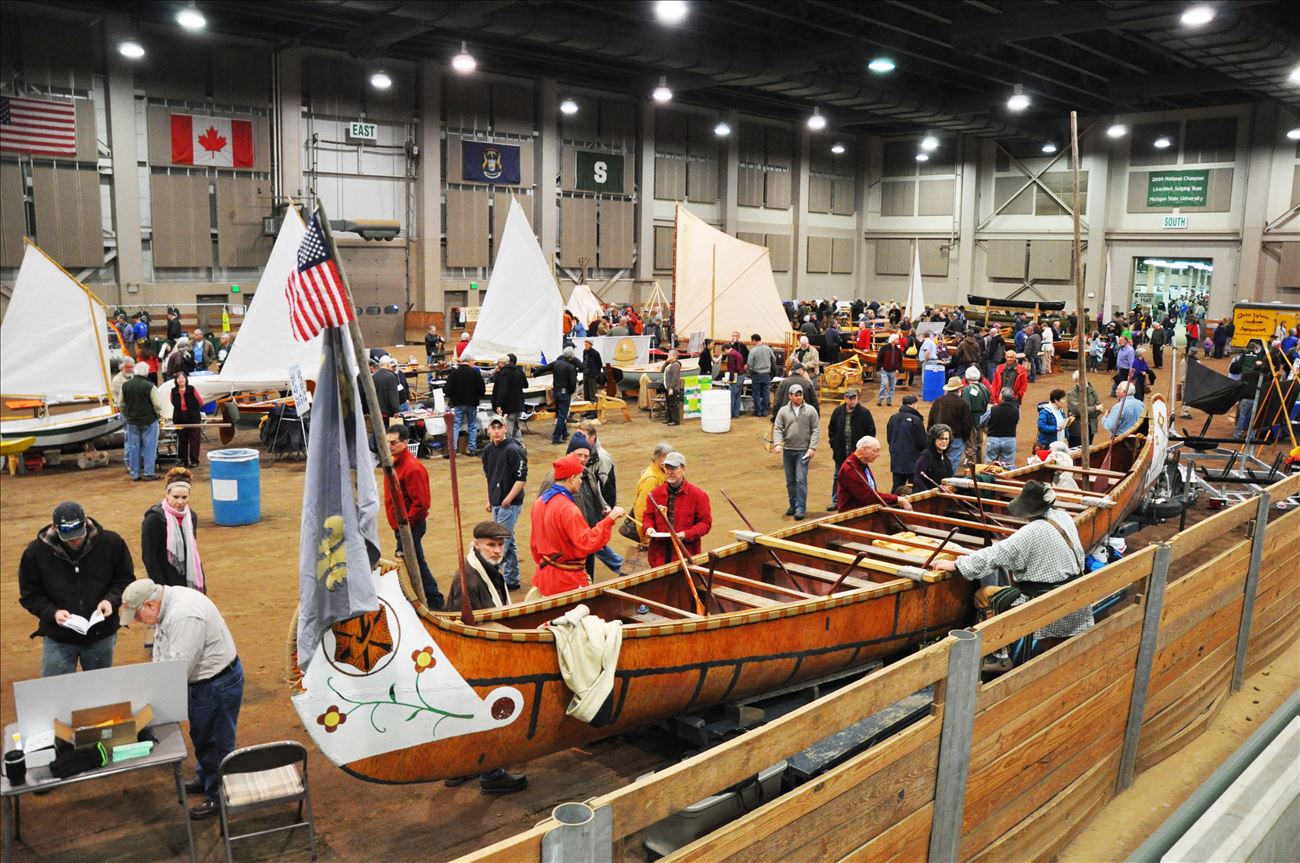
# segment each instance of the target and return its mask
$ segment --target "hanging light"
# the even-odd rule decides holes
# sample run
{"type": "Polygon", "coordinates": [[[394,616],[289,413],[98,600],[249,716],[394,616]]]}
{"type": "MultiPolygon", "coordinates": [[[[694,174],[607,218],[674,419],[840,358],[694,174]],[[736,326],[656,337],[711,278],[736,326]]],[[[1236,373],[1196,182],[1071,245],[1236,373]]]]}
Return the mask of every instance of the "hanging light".
{"type": "Polygon", "coordinates": [[[1288,81],[1293,84],[1300,84],[1300,66],[1296,66],[1290,73],[1288,77],[1288,81]]]}
{"type": "Polygon", "coordinates": [[[451,63],[453,70],[462,75],[467,75],[471,73],[476,69],[477,63],[475,58],[468,51],[466,42],[462,40],[460,52],[452,58],[451,63]]]}
{"type": "Polygon", "coordinates": [[[871,71],[878,74],[886,74],[892,71],[896,68],[896,64],[892,59],[885,57],[878,57],[873,59],[867,64],[867,68],[871,71]]]}
{"type": "Polygon", "coordinates": [[[1007,106],[1009,110],[1017,112],[1022,111],[1029,107],[1031,101],[1028,95],[1024,93],[1022,85],[1018,84],[1014,86],[1012,97],[1008,98],[1007,106]]]}
{"type": "Polygon", "coordinates": [[[688,11],[687,4],[681,0],[658,0],[654,6],[655,16],[661,23],[673,25],[677,24],[684,20],[688,11]]]}
{"type": "Polygon", "coordinates": [[[917,154],[916,155],[915,160],[919,162],[929,162],[930,156],[926,153],[922,152],[917,154]]]}
{"type": "Polygon", "coordinates": [[[1113,139],[1117,139],[1125,136],[1129,130],[1124,124],[1113,124],[1107,128],[1107,136],[1113,139]]]}
{"type": "Polygon", "coordinates": [[[660,76],[658,85],[652,93],[652,98],[659,103],[668,103],[673,97],[673,92],[668,86],[666,80],[666,76],[660,76]]]}
{"type": "Polygon", "coordinates": [[[831,153],[835,155],[842,155],[846,149],[842,143],[836,142],[830,149],[831,153]]]}
{"type": "Polygon", "coordinates": [[[194,0],[191,0],[191,2],[177,13],[176,18],[179,25],[185,29],[190,30],[196,30],[203,29],[206,25],[206,21],[205,17],[198,8],[194,0]]]}
{"type": "Polygon", "coordinates": [[[384,72],[379,71],[372,74],[370,78],[370,83],[375,89],[382,90],[388,90],[392,85],[392,80],[390,76],[384,72]]]}
{"type": "Polygon", "coordinates": [[[1041,151],[1046,154],[1052,154],[1057,152],[1057,145],[1052,142],[1046,142],[1041,146],[1041,151]]]}
{"type": "Polygon", "coordinates": [[[574,99],[566,97],[561,103],[559,107],[562,114],[569,115],[574,115],[579,112],[579,107],[577,103],[574,99]]]}
{"type": "Polygon", "coordinates": [[[718,137],[728,137],[731,133],[731,127],[724,121],[719,121],[714,128],[714,134],[718,137]]]}
{"type": "Polygon", "coordinates": [[[120,54],[124,57],[131,60],[137,60],[145,57],[145,50],[139,42],[133,39],[129,39],[118,43],[117,48],[120,54]]]}
{"type": "Polygon", "coordinates": [[[819,131],[825,128],[827,124],[826,118],[820,114],[819,108],[815,107],[812,115],[808,118],[807,123],[808,128],[813,131],[819,131]]]}
{"type": "Polygon", "coordinates": [[[920,143],[921,150],[927,152],[932,152],[939,148],[939,141],[935,136],[929,135],[924,137],[920,143]]]}
{"type": "Polygon", "coordinates": [[[1162,135],[1153,141],[1153,146],[1157,149],[1166,149],[1172,146],[1172,141],[1170,137],[1166,135],[1162,135]]]}
{"type": "Polygon", "coordinates": [[[1196,5],[1188,8],[1181,16],[1181,21],[1185,26],[1198,27],[1208,23],[1214,19],[1216,13],[1212,7],[1205,5],[1196,5]]]}
{"type": "Polygon", "coordinates": [[[1300,140],[1300,127],[1296,128],[1292,128],[1286,133],[1286,137],[1290,140],[1295,141],[1300,140]]]}

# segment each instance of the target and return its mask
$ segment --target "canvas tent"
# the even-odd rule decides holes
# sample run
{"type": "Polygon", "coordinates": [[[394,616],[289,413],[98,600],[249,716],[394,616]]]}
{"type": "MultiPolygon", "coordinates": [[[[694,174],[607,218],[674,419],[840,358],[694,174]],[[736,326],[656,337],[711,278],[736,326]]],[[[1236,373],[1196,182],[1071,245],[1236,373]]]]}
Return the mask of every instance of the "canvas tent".
{"type": "Polygon", "coordinates": [[[601,316],[603,309],[597,297],[586,282],[574,286],[566,308],[570,313],[585,325],[601,316]]]}
{"type": "Polygon", "coordinates": [[[764,341],[783,342],[790,328],[772,272],[768,248],[739,240],[715,229],[691,213],[679,203],[676,209],[674,287],[674,330],[684,336],[700,330],[709,338],[728,337],[732,331],[739,331],[745,339],[757,332],[764,341]]]}
{"type": "Polygon", "coordinates": [[[513,352],[520,362],[535,363],[554,360],[561,353],[564,301],[530,225],[518,201],[512,198],[501,242],[477,323],[467,350],[474,360],[493,360],[513,352]]]}

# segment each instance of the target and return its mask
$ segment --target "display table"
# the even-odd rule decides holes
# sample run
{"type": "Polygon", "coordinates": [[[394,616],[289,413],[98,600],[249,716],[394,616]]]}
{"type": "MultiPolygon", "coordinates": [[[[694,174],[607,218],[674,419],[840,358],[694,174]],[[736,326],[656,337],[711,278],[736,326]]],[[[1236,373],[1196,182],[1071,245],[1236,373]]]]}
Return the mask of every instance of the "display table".
{"type": "MultiPolygon", "coordinates": [[[[8,863],[12,858],[12,847],[15,840],[20,840],[20,798],[35,791],[48,791],[78,783],[155,767],[171,766],[182,816],[185,825],[191,863],[196,863],[197,859],[192,825],[188,813],[187,797],[181,766],[188,754],[184,736],[178,723],[167,723],[149,726],[158,740],[149,755],[83,772],[64,779],[57,779],[51,773],[48,765],[28,769],[25,784],[12,788],[7,778],[0,774],[0,795],[3,805],[4,824],[3,831],[3,863],[8,863]]],[[[5,741],[11,740],[18,727],[17,723],[12,723],[4,729],[5,741]]]]}

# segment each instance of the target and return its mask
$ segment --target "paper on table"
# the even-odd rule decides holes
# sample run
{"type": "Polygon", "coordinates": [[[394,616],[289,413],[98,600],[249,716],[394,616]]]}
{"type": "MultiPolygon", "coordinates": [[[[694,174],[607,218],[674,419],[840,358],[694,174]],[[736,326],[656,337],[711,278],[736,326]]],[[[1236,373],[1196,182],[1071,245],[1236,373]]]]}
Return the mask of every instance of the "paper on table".
{"type": "Polygon", "coordinates": [[[85,635],[90,628],[105,620],[105,618],[97,608],[89,619],[81,616],[73,614],[63,621],[61,625],[80,634],[85,635]]]}

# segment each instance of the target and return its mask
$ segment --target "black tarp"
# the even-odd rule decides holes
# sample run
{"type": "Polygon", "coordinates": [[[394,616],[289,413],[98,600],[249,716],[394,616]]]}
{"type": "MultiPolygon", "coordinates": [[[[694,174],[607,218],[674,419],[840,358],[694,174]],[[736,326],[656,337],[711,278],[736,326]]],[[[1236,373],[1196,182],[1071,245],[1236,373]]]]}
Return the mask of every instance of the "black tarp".
{"type": "Polygon", "coordinates": [[[1212,415],[1221,415],[1235,407],[1241,399],[1250,397],[1247,386],[1239,381],[1235,381],[1203,365],[1194,358],[1188,358],[1187,363],[1183,400],[1185,406],[1201,410],[1212,415]]]}

